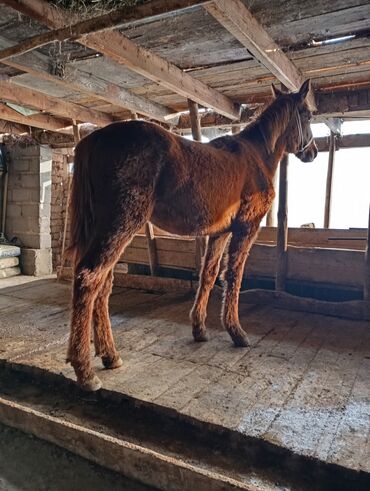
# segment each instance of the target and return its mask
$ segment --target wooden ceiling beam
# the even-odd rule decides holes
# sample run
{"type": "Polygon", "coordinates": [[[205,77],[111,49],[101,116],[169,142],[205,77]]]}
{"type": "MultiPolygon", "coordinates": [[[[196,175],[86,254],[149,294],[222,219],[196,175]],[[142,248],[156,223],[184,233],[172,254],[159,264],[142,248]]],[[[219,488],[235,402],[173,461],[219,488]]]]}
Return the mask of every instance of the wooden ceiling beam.
{"type": "Polygon", "coordinates": [[[29,133],[29,127],[27,126],[16,123],[13,123],[8,121],[0,120],[0,134],[2,134],[6,133],[19,135],[21,134],[25,134],[29,133]]]}
{"type": "MultiPolygon", "coordinates": [[[[79,42],[84,45],[99,52],[145,77],[169,89],[206,107],[210,107],[221,114],[233,120],[239,119],[239,107],[232,100],[181,70],[175,65],[155,54],[137,45],[119,32],[113,31],[108,33],[104,32],[84,36],[79,42]]],[[[5,0],[3,3],[45,24],[50,28],[54,29],[63,28],[71,23],[71,19],[68,14],[42,0],[5,0]]]]}
{"type": "Polygon", "coordinates": [[[29,116],[25,116],[19,113],[13,109],[2,103],[0,103],[0,119],[14,123],[18,123],[27,127],[33,127],[53,131],[59,131],[62,133],[70,133],[70,130],[64,129],[71,123],[68,121],[62,120],[46,114],[34,114],[29,116]]]}
{"type": "Polygon", "coordinates": [[[32,108],[64,118],[73,119],[80,122],[88,122],[93,123],[99,126],[104,126],[114,121],[112,117],[105,113],[93,110],[70,102],[64,101],[59,98],[46,95],[45,93],[23,87],[8,80],[0,80],[0,96],[1,100],[10,102],[27,107],[32,108]]]}
{"type": "MultiPolygon", "coordinates": [[[[214,0],[211,4],[206,4],[204,8],[226,29],[262,64],[283,84],[289,89],[293,91],[298,91],[304,81],[303,75],[294,64],[280,48],[247,8],[241,0],[214,0]]],[[[311,109],[315,111],[315,102],[312,90],[308,101],[311,109]]]]}
{"type": "MultiPolygon", "coordinates": [[[[115,84],[86,73],[75,67],[71,68],[67,65],[63,79],[50,73],[49,60],[47,56],[37,52],[28,52],[12,58],[2,60],[1,63],[46,81],[49,81],[58,85],[69,91],[79,91],[112,104],[138,113],[153,119],[164,122],[170,119],[176,118],[176,113],[172,110],[158,103],[153,102],[115,84]]],[[[12,47],[12,42],[0,36],[0,48],[4,50],[12,47]]]]}
{"type": "MultiPolygon", "coordinates": [[[[48,58],[40,53],[34,53],[30,52],[22,55],[16,58],[12,58],[1,62],[16,69],[29,74],[39,79],[51,82],[69,91],[77,91],[85,93],[91,96],[129,110],[135,109],[136,112],[153,119],[164,122],[174,117],[175,114],[173,110],[137,95],[117,85],[93,76],[75,68],[66,67],[64,78],[53,75],[49,72],[49,63],[48,58]]],[[[0,36],[0,46],[9,45],[9,41],[0,36]]],[[[17,77],[12,77],[15,82],[17,77]]]]}
{"type": "MultiPolygon", "coordinates": [[[[135,8],[128,6],[123,7],[102,15],[87,19],[68,26],[56,29],[33,36],[20,42],[19,44],[0,50],[0,62],[14,56],[18,56],[27,52],[41,47],[55,41],[76,41],[84,35],[113,29],[128,22],[128,20],[137,20],[141,18],[148,17],[181,10],[197,5],[204,5],[212,0],[156,0],[149,4],[140,5],[135,8]]],[[[14,2],[0,2],[9,4],[14,6],[14,2]]]]}

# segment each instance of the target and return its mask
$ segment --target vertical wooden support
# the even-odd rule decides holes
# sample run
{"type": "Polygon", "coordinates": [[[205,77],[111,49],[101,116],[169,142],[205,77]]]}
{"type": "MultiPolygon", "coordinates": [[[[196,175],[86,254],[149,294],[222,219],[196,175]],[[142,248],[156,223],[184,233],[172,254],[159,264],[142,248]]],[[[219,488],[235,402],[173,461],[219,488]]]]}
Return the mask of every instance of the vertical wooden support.
{"type": "Polygon", "coordinates": [[[365,256],[365,271],[364,292],[364,300],[369,301],[370,301],[370,204],[369,207],[369,218],[368,225],[367,242],[365,256]]]}
{"type": "MultiPolygon", "coordinates": [[[[276,226],[276,198],[274,198],[271,207],[266,216],[266,226],[268,227],[272,227],[276,226]]],[[[273,180],[273,186],[276,191],[277,175],[277,171],[274,175],[273,180]]]]}
{"type": "Polygon", "coordinates": [[[237,125],[232,125],[231,127],[231,131],[233,135],[238,134],[240,131],[240,127],[237,125]]]}
{"type": "MultiPolygon", "coordinates": [[[[67,230],[69,217],[70,199],[72,180],[72,173],[68,173],[67,192],[67,199],[65,215],[64,222],[62,242],[61,255],[61,261],[57,277],[60,279],[63,275],[63,271],[65,263],[66,258],[65,257],[65,253],[67,230]]],[[[73,129],[74,141],[76,146],[80,139],[80,129],[78,125],[74,119],[73,124],[73,129]]]]}
{"type": "Polygon", "coordinates": [[[335,152],[335,135],[332,131],[330,132],[329,149],[328,168],[327,172],[326,189],[325,201],[324,222],[324,228],[329,228],[330,224],[331,200],[332,191],[333,173],[334,162],[335,152]]]}
{"type": "Polygon", "coordinates": [[[154,232],[153,225],[149,222],[147,222],[145,226],[145,232],[147,240],[148,251],[150,271],[151,275],[153,276],[156,274],[158,265],[158,261],[156,245],[154,232]]]}
{"type": "MultiPolygon", "coordinates": [[[[202,138],[200,120],[198,109],[198,104],[192,100],[188,99],[188,103],[192,134],[193,140],[196,141],[201,142],[202,138]]],[[[201,270],[202,258],[204,254],[206,245],[206,237],[196,237],[196,248],[195,252],[196,258],[196,266],[198,273],[201,270]]]]}
{"type": "Polygon", "coordinates": [[[279,200],[278,217],[277,240],[277,261],[276,282],[275,289],[282,292],[285,288],[287,268],[288,233],[287,216],[288,218],[287,203],[288,181],[288,155],[283,157],[280,163],[279,186],[279,200]]]}

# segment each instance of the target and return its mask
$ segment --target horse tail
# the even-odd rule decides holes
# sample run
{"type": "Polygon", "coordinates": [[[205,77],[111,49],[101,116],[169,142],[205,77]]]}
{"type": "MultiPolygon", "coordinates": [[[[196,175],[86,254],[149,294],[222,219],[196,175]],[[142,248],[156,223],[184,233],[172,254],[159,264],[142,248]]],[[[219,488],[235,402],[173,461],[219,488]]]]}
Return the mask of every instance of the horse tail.
{"type": "Polygon", "coordinates": [[[91,153],[87,144],[87,137],[76,146],[75,151],[73,175],[70,199],[70,245],[67,250],[67,254],[74,257],[75,264],[79,261],[86,251],[93,234],[95,217],[94,218],[93,199],[93,193],[90,175],[89,174],[89,166],[91,153]]]}

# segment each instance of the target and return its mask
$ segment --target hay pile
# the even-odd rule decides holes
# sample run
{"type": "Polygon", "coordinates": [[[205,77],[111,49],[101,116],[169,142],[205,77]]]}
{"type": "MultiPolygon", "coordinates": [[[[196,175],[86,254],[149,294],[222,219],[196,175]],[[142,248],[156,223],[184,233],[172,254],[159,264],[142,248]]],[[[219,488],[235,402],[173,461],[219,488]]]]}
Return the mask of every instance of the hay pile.
{"type": "Polygon", "coordinates": [[[115,9],[133,6],[145,3],[149,0],[51,0],[50,3],[62,9],[81,16],[88,17],[106,13],[115,9]]]}

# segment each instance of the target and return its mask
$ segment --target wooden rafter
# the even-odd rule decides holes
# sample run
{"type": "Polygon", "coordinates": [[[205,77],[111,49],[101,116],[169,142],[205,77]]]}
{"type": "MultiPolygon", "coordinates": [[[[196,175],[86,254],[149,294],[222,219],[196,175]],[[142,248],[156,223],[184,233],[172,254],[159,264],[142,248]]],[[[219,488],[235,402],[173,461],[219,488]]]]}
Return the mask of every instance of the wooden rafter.
{"type": "Polygon", "coordinates": [[[33,108],[65,118],[74,119],[78,121],[94,123],[100,126],[104,126],[114,121],[112,117],[107,114],[69,102],[61,100],[56,97],[49,96],[44,93],[34,90],[29,89],[13,83],[7,80],[0,80],[0,96],[2,100],[33,108]]]}
{"type": "Polygon", "coordinates": [[[67,121],[45,114],[34,114],[30,116],[25,116],[21,114],[2,103],[0,103],[0,120],[6,121],[32,127],[54,131],[59,131],[62,133],[70,133],[70,130],[64,129],[69,123],[67,121]]]}
{"type": "MultiPolygon", "coordinates": [[[[83,72],[73,67],[73,69],[66,67],[65,76],[61,78],[50,73],[48,58],[40,53],[35,53],[29,52],[18,57],[2,61],[2,63],[29,74],[39,79],[51,82],[67,90],[74,90],[86,93],[90,96],[95,97],[120,107],[136,111],[145,116],[164,122],[171,118],[174,114],[173,110],[137,95],[117,85],[83,72]]],[[[12,43],[0,36],[0,47],[8,46],[12,43]]]]}
{"type": "MultiPolygon", "coordinates": [[[[77,40],[87,34],[99,32],[116,28],[130,20],[137,20],[141,18],[148,17],[185,9],[195,5],[204,5],[212,0],[173,0],[171,1],[157,0],[148,5],[140,5],[134,8],[127,6],[102,15],[87,19],[68,26],[53,30],[33,36],[20,42],[19,44],[0,50],[0,62],[14,56],[18,56],[27,52],[43,46],[55,41],[77,40]]],[[[14,2],[0,2],[1,3],[7,3],[14,6],[14,2]]]]}
{"type": "MultiPolygon", "coordinates": [[[[212,3],[205,5],[206,10],[210,13],[251,52],[254,57],[261,63],[285,86],[290,90],[297,91],[305,80],[305,77],[295,65],[280,48],[256,19],[247,8],[241,0],[215,0],[212,3]]],[[[340,134],[340,129],[337,125],[335,120],[331,119],[327,119],[323,121],[333,133],[340,134]]],[[[308,102],[312,111],[316,110],[315,98],[312,89],[308,96],[308,102]]]]}
{"type": "Polygon", "coordinates": [[[25,134],[29,133],[29,127],[27,126],[16,123],[12,123],[7,121],[0,120],[0,134],[6,133],[13,134],[25,134]]]}
{"type": "MultiPolygon", "coordinates": [[[[297,91],[304,81],[303,75],[294,64],[279,47],[267,32],[250,12],[241,0],[214,0],[214,2],[206,5],[205,9],[214,17],[243,45],[247,48],[250,53],[272,73],[282,83],[290,90],[297,91]]],[[[309,102],[311,109],[315,109],[315,103],[313,94],[309,94],[309,102]]]]}
{"type": "MultiPolygon", "coordinates": [[[[176,66],[157,55],[137,45],[119,32],[112,31],[108,34],[104,32],[84,36],[79,42],[84,45],[99,52],[151,80],[171,90],[204,106],[209,107],[233,120],[238,119],[239,115],[239,107],[232,100],[181,70],[176,66]]],[[[45,24],[52,29],[61,28],[71,23],[70,16],[61,10],[51,6],[43,0],[5,0],[4,3],[25,14],[45,24]]]]}

